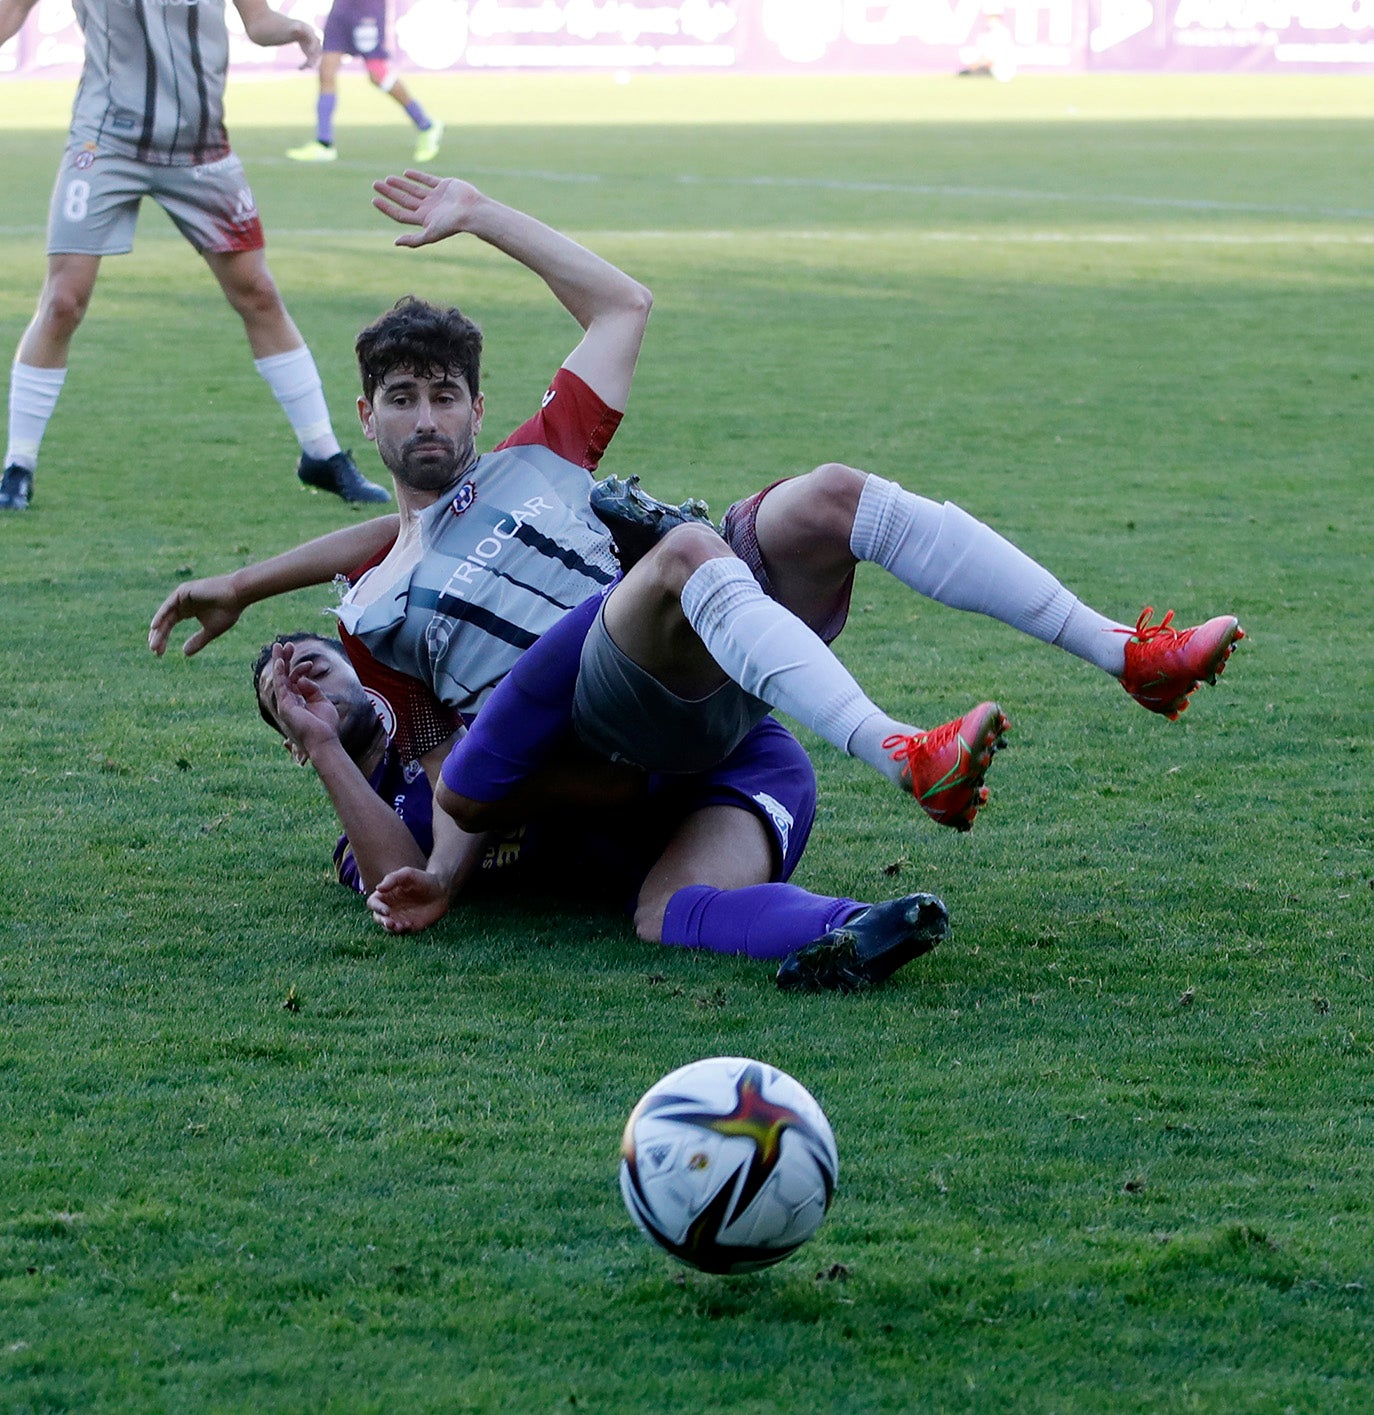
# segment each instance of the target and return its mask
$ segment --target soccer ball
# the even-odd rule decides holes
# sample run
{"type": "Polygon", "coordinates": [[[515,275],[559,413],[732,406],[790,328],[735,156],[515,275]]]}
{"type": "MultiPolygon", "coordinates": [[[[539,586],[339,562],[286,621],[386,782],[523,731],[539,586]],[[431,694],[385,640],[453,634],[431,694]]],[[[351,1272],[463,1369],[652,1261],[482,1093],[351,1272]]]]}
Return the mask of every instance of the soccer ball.
{"type": "Polygon", "coordinates": [[[798,1081],[774,1067],[745,1058],[719,1057],[697,1061],[665,1076],[643,1096],[630,1114],[621,1142],[620,1190],[631,1216],[651,1241],[682,1262],[711,1274],[739,1274],[767,1267],[789,1256],[815,1233],[830,1206],[838,1175],[838,1157],[833,1132],[818,1103],[798,1081]]]}

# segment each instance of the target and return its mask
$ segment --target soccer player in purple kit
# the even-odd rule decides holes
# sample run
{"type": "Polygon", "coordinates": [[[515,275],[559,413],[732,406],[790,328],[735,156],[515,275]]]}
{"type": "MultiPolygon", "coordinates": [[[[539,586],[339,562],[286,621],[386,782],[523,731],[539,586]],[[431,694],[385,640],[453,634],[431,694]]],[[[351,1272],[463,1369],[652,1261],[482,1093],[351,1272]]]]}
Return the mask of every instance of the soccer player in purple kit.
{"type": "MultiPolygon", "coordinates": [[[[262,649],[252,669],[258,710],[299,764],[311,763],[329,795],[344,831],[333,854],[339,882],[367,896],[377,920],[392,932],[409,933],[421,926],[402,908],[393,910],[373,891],[385,880],[431,880],[444,905],[483,887],[564,897],[572,894],[606,906],[661,913],[676,889],[670,882],[675,842],[687,835],[716,835],[734,812],[741,830],[724,829],[734,848],[751,847],[733,866],[742,878],[758,875],[750,909],[722,914],[695,944],[713,951],[780,962],[783,987],[853,991],[874,985],[936,945],[948,932],[947,913],[932,895],[916,895],[872,906],[848,899],[817,896],[787,883],[803,853],[815,814],[815,780],[809,759],[789,732],[767,718],[716,769],[690,776],[649,777],[593,763],[527,779],[501,827],[467,837],[443,864],[434,864],[433,799],[422,763],[405,760],[382,721],[396,722],[396,706],[365,689],[337,641],[301,632],[279,637],[262,649]],[[855,955],[860,938],[870,945],[859,967],[855,955]]],[[[663,942],[688,942],[669,934],[663,942]]]]}
{"type": "Polygon", "coordinates": [[[324,163],[336,161],[338,155],[334,139],[334,120],[337,103],[338,75],[345,55],[361,58],[371,83],[401,106],[418,131],[413,157],[417,164],[427,164],[438,154],[444,134],[444,124],[431,118],[392,67],[388,45],[389,11],[387,0],[335,0],[325,22],[316,114],[316,132],[314,140],[288,150],[285,156],[297,162],[324,163]]]}
{"type": "MultiPolygon", "coordinates": [[[[47,272],[35,314],[21,339],[10,375],[7,447],[0,484],[0,510],[23,511],[31,504],[39,450],[66,378],[69,346],[88,308],[103,258],[131,251],[139,208],[145,195],[157,201],[205,261],[243,325],[257,369],[288,418],[302,450],[296,472],[303,483],[355,502],[388,502],[386,489],[364,479],[334,434],[314,358],[283,303],[265,259],[263,229],[242,165],[230,146],[222,115],[229,46],[224,0],[142,0],[141,4],[75,0],[75,13],[85,38],[85,58],[67,145],[57,176],[49,210],[47,272]]],[[[233,0],[252,42],[265,46],[298,45],[307,65],[316,61],[320,42],[314,29],[271,8],[266,0],[233,0]]],[[[0,0],[0,45],[17,33],[38,0],[0,0]]]]}
{"type": "MultiPolygon", "coordinates": [[[[718,764],[774,706],[887,777],[939,823],[966,831],[988,796],[983,781],[1008,722],[995,702],[987,702],[929,731],[882,712],[827,647],[845,624],[856,563],[870,560],[928,599],[991,616],[1097,666],[1149,710],[1176,718],[1201,680],[1214,681],[1242,632],[1232,615],[1183,631],[1151,623],[1148,609],[1133,628],[1096,613],[1025,554],[954,504],[929,501],[894,483],[836,462],[770,486],[730,508],[721,535],[703,524],[677,524],[621,578],[611,535],[594,512],[590,471],[624,410],[651,300],[645,288],[567,238],[458,181],[415,172],[376,183],[376,205],[396,222],[421,228],[396,244],[423,246],[466,231],[534,270],[584,330],[532,418],[490,454],[474,450],[484,410],[479,384],[481,332],[459,312],[405,299],[358,337],[363,428],[393,475],[401,517],[378,525],[372,560],[346,593],[337,614],[354,663],[365,655],[425,683],[446,706],[478,721],[475,733],[458,746],[447,779],[484,735],[485,712],[523,675],[540,711],[509,715],[520,752],[547,753],[572,722],[582,746],[649,771],[692,772],[718,764]]],[[[246,603],[360,565],[355,536],[346,547],[315,542],[229,579],[179,586],[154,615],[149,646],[160,653],[179,618],[201,618],[190,652],[227,627],[246,603]]],[[[726,918],[769,907],[728,873],[732,852],[725,837],[684,841],[669,894],[635,916],[640,936],[703,946],[726,918]]],[[[389,908],[443,910],[442,898],[388,894],[386,880],[376,893],[389,908]]],[[[502,769],[500,732],[477,775],[479,806],[502,769]]],[[[438,801],[461,815],[465,768],[438,801]]],[[[864,963],[865,940],[845,946],[864,963]]]]}

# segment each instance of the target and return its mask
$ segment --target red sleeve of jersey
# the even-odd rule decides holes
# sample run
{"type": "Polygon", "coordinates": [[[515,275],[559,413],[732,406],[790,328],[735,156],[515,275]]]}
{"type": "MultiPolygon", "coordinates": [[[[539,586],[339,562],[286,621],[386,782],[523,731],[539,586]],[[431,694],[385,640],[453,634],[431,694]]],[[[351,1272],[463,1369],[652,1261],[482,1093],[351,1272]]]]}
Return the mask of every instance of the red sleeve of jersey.
{"type": "Polygon", "coordinates": [[[417,760],[450,738],[462,723],[456,711],[444,705],[422,681],[386,666],[376,659],[357,638],[340,625],[340,638],[364,688],[372,699],[389,737],[401,761],[417,760]]]}
{"type": "Polygon", "coordinates": [[[540,410],[499,444],[498,448],[532,444],[545,446],[561,457],[589,471],[595,470],[622,418],[622,413],[610,407],[578,376],[565,368],[560,368],[544,397],[540,410]]]}
{"type": "MultiPolygon", "coordinates": [[[[360,641],[339,623],[338,631],[348,657],[362,685],[372,699],[387,735],[402,761],[413,761],[447,740],[462,723],[459,715],[441,702],[424,682],[385,665],[376,659],[360,641]]],[[[381,562],[389,550],[387,545],[368,561],[356,567],[346,578],[354,584],[367,571],[381,562]]],[[[342,882],[351,883],[343,874],[339,855],[335,852],[342,882]]],[[[352,860],[351,851],[346,858],[352,860]]]]}

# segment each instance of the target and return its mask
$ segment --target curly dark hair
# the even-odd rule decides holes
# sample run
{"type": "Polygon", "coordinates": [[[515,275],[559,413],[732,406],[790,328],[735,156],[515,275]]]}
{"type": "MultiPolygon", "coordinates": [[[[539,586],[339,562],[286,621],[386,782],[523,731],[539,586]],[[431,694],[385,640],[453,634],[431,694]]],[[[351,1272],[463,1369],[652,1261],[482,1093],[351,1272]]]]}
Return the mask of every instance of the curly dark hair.
{"type": "Polygon", "coordinates": [[[312,632],[297,632],[277,636],[261,648],[252,666],[252,680],[255,697],[260,715],[267,724],[280,734],[282,729],[269,713],[264,703],[259,689],[261,676],[272,655],[273,648],[277,645],[296,644],[309,641],[319,643],[346,657],[343,645],[338,639],[312,632]]]}
{"type": "Polygon", "coordinates": [[[455,307],[444,309],[413,296],[406,296],[359,334],[355,346],[364,396],[370,404],[378,386],[390,372],[401,369],[420,377],[462,374],[472,399],[478,396],[482,342],[481,328],[455,307]]]}

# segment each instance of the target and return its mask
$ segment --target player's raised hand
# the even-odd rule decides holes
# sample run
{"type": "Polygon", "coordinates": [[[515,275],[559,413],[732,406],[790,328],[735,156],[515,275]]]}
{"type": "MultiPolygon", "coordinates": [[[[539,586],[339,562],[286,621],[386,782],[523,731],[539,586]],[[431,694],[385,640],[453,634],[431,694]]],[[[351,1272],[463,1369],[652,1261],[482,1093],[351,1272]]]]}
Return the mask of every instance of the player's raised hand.
{"type": "Polygon", "coordinates": [[[458,178],[441,178],[413,169],[407,169],[403,177],[389,176],[374,183],[373,206],[398,224],[420,227],[419,231],[406,233],[396,238],[396,246],[417,247],[437,242],[467,230],[472,215],[483,198],[477,188],[458,178]]]}
{"type": "Polygon", "coordinates": [[[165,652],[174,626],[183,619],[196,618],[202,626],[183,643],[183,653],[189,656],[196,653],[212,640],[234,626],[243,611],[229,575],[182,583],[164,600],[150,623],[148,642],[150,650],[159,657],[165,652]]]}
{"type": "Polygon", "coordinates": [[[274,644],[272,652],[272,689],[273,705],[278,720],[302,755],[308,760],[320,746],[339,740],[339,716],[336,708],[312,677],[313,660],[307,657],[304,662],[295,662],[294,645],[274,644]]]}
{"type": "Polygon", "coordinates": [[[401,934],[417,933],[439,921],[447,913],[449,904],[449,886],[434,873],[410,867],[403,867],[387,874],[367,899],[367,905],[375,921],[389,932],[401,934]]]}

